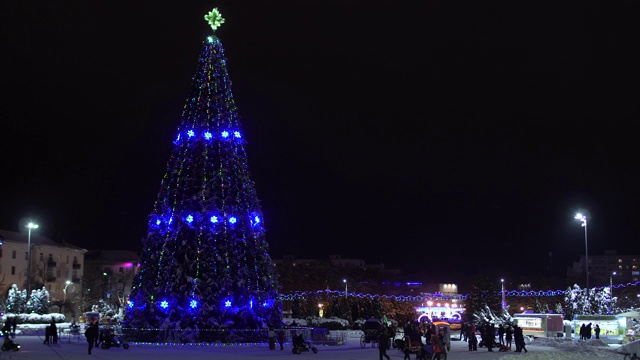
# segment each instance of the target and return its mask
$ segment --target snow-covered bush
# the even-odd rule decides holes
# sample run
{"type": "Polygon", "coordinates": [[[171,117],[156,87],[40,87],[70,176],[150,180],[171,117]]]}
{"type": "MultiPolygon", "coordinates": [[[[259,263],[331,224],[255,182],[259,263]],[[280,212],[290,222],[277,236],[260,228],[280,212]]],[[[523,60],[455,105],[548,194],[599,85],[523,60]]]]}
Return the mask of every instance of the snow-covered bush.
{"type": "Polygon", "coordinates": [[[283,321],[284,322],[286,326],[308,326],[308,323],[306,319],[294,318],[284,318],[283,321]]]}
{"type": "Polygon", "coordinates": [[[309,320],[312,327],[320,327],[327,328],[330,330],[340,330],[345,329],[349,327],[349,321],[347,320],[335,317],[324,317],[320,318],[318,317],[314,317],[309,320]]]}
{"type": "Polygon", "coordinates": [[[66,322],[66,318],[64,314],[59,313],[43,314],[38,314],[34,313],[30,314],[21,314],[7,313],[2,317],[3,323],[8,318],[17,317],[17,324],[49,324],[53,319],[57,323],[66,322]]]}

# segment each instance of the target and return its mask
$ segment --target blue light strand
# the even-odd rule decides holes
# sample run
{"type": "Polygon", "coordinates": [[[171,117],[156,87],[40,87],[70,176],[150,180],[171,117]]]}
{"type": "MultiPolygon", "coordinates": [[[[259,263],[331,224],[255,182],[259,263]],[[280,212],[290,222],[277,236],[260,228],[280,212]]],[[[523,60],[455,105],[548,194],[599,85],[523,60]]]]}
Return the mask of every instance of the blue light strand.
{"type": "MultiPolygon", "coordinates": [[[[354,293],[341,291],[323,290],[314,291],[296,292],[288,294],[279,294],[278,300],[286,301],[304,299],[308,297],[315,297],[322,295],[337,297],[352,297],[368,299],[379,299],[377,298],[391,299],[403,302],[417,302],[426,301],[435,298],[439,298],[443,300],[467,300],[472,294],[464,294],[448,295],[440,293],[424,293],[421,295],[387,295],[354,293]]],[[[505,296],[514,297],[553,297],[569,294],[573,289],[567,290],[543,290],[537,291],[533,290],[527,291],[516,291],[518,290],[505,291],[505,296]]],[[[640,281],[632,283],[613,285],[616,289],[629,286],[640,286],[640,281]]],[[[592,287],[594,290],[602,290],[610,286],[592,287]]],[[[495,295],[501,295],[503,291],[498,291],[495,295]]]]}

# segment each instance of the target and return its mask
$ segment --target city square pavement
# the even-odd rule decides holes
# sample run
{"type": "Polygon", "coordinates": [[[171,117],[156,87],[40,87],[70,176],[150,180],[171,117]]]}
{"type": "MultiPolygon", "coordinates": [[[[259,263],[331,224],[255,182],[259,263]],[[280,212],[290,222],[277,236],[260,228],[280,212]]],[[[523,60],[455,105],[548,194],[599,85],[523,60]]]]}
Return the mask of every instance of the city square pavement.
{"type": "MultiPolygon", "coordinates": [[[[42,336],[34,335],[17,336],[14,341],[22,346],[19,352],[0,352],[0,360],[49,360],[62,359],[67,360],[88,359],[149,360],[172,359],[225,359],[240,360],[263,359],[278,359],[287,358],[291,359],[328,360],[379,360],[378,349],[368,344],[365,348],[361,347],[356,333],[347,338],[346,344],[337,346],[318,346],[318,353],[304,352],[298,355],[291,352],[292,347],[290,343],[286,343],[284,350],[269,350],[267,344],[220,346],[203,346],[185,345],[179,346],[130,344],[129,349],[119,348],[102,349],[96,348],[88,355],[88,345],[83,335],[71,338],[67,337],[59,339],[58,344],[44,345],[42,336]]],[[[536,346],[532,344],[527,346],[529,353],[497,352],[489,353],[486,348],[479,348],[477,352],[469,352],[465,341],[452,341],[452,347],[447,360],[497,359],[510,355],[533,358],[543,352],[548,353],[554,358],[552,353],[562,351],[554,347],[536,346]]],[[[393,359],[403,360],[404,356],[400,349],[388,349],[388,355],[393,359]]],[[[621,356],[612,354],[613,359],[621,356]]],[[[411,355],[411,359],[415,360],[415,355],[411,355]]]]}

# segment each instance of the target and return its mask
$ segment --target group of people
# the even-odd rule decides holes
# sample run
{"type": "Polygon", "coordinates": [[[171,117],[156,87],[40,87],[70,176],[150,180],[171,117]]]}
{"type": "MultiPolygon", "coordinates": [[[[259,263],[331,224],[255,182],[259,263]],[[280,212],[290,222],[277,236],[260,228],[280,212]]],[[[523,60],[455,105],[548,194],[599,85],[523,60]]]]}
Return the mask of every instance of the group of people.
{"type": "Polygon", "coordinates": [[[57,344],[58,342],[58,332],[56,323],[54,319],[52,319],[50,325],[46,326],[45,329],[45,339],[43,343],[43,344],[47,345],[50,344],[57,344]]]}
{"type": "Polygon", "coordinates": [[[447,360],[447,354],[451,348],[451,340],[448,326],[439,326],[431,322],[425,322],[421,324],[415,322],[413,323],[407,323],[404,327],[404,360],[410,360],[410,353],[416,353],[416,359],[426,359],[426,354],[431,353],[432,359],[447,360]],[[422,341],[423,336],[425,341],[422,341]]]}
{"type": "Polygon", "coordinates": [[[500,324],[497,329],[493,323],[486,323],[478,328],[472,323],[463,323],[461,329],[461,336],[464,342],[468,342],[468,347],[469,351],[477,351],[478,345],[486,347],[489,352],[494,352],[493,348],[499,348],[505,351],[511,351],[513,341],[515,344],[516,352],[527,352],[523,331],[521,328],[516,325],[511,326],[509,325],[500,324]],[[481,341],[479,345],[476,335],[479,330],[481,341]],[[496,343],[496,333],[499,340],[496,343]]]}
{"type": "Polygon", "coordinates": [[[600,332],[600,328],[598,324],[595,325],[595,328],[592,329],[592,323],[585,324],[583,323],[580,328],[579,331],[580,339],[582,340],[586,340],[591,339],[592,336],[592,332],[595,332],[595,339],[599,339],[600,332]]]}

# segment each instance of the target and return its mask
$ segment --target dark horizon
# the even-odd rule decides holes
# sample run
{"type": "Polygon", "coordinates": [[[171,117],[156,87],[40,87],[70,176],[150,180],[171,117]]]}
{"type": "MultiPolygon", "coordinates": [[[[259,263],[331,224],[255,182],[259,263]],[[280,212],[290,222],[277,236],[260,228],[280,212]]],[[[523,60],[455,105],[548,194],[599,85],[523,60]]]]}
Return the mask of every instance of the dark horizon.
{"type": "Polygon", "coordinates": [[[262,207],[271,257],[326,258],[331,254],[404,268],[420,277],[438,269],[449,278],[463,280],[480,271],[513,278],[543,274],[559,276],[585,253],[584,230],[573,217],[577,211],[587,211],[589,255],[603,254],[606,249],[632,255],[640,232],[635,136],[630,126],[639,117],[634,89],[638,73],[630,28],[635,21],[625,8],[630,2],[602,5],[573,2],[558,4],[441,3],[399,4],[388,1],[265,2],[242,0],[181,4],[142,2],[124,9],[119,4],[83,5],[16,3],[3,4],[2,18],[6,33],[5,94],[0,108],[3,176],[0,185],[0,229],[18,232],[21,219],[34,218],[43,235],[89,249],[118,249],[139,251],[166,167],[203,40],[210,33],[204,15],[216,5],[226,20],[216,33],[224,47],[235,100],[247,143],[248,164],[262,207]],[[550,251],[554,255],[551,272],[547,262],[550,251]]]}

